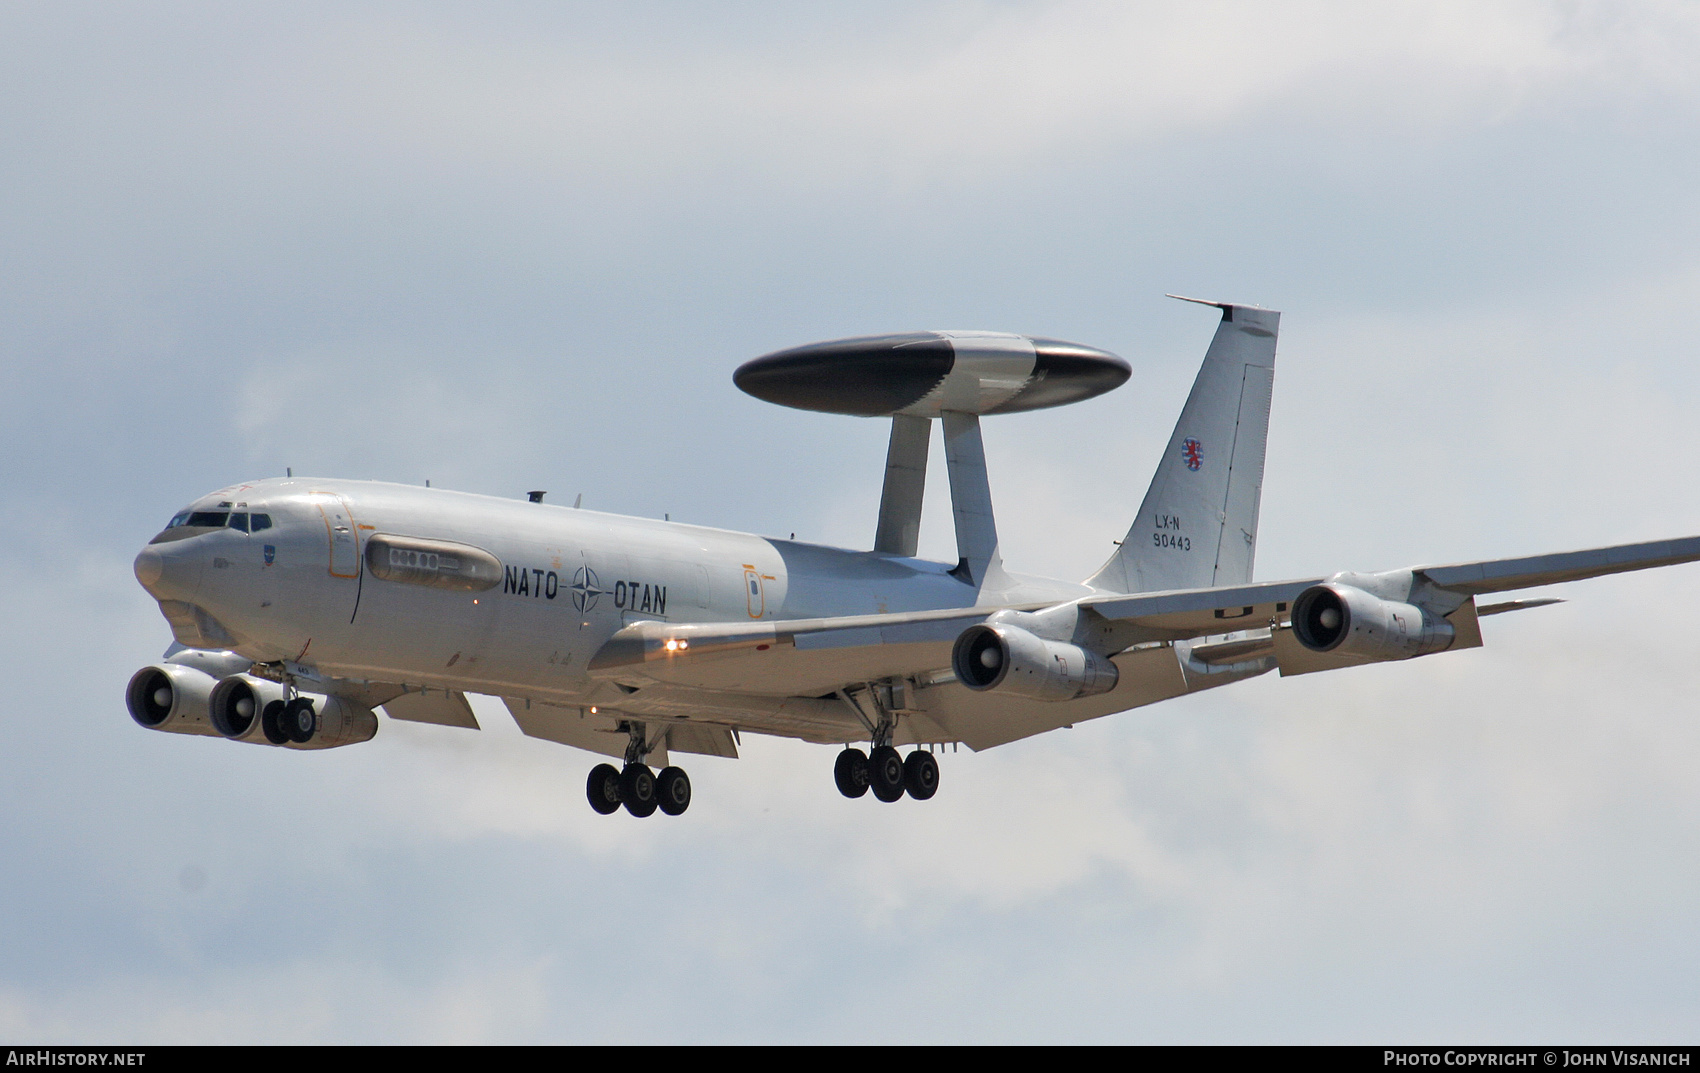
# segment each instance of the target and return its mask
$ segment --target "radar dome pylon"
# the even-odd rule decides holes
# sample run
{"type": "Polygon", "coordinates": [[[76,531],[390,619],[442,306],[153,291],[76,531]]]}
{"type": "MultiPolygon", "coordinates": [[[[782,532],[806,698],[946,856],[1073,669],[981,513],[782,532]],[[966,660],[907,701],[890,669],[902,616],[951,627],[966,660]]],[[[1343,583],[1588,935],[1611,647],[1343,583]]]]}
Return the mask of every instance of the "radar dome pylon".
{"type": "Polygon", "coordinates": [[[943,420],[959,561],[951,573],[984,597],[1004,584],[979,420],[980,415],[1023,412],[1083,401],[1121,386],[1132,374],[1127,362],[1108,351],[1060,340],[986,331],[927,331],[831,340],[774,352],[745,363],[734,372],[734,384],[753,397],[793,408],[866,417],[890,416],[892,424],[874,551],[911,558],[917,553],[932,418],[943,420]]]}

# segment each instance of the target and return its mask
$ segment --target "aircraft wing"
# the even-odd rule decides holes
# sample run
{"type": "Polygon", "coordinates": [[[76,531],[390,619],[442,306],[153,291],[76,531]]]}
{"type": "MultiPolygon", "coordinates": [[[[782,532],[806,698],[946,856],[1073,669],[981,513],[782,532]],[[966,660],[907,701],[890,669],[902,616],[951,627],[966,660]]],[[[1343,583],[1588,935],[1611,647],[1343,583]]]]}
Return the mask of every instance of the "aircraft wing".
{"type": "MultiPolygon", "coordinates": [[[[1262,625],[1286,612],[1288,604],[1307,588],[1327,579],[1309,579],[1157,593],[1088,597],[1080,602],[1111,621],[1138,628],[1142,640],[1187,638],[1245,628],[1231,624],[1235,618],[1247,619],[1246,625],[1262,625]]],[[[1524,589],[1700,560],[1700,536],[1524,557],[1416,567],[1411,571],[1433,586],[1466,597],[1524,589]]]]}
{"type": "MultiPolygon", "coordinates": [[[[895,676],[932,676],[936,682],[948,678],[951,648],[960,632],[1002,608],[982,607],[891,614],[725,624],[636,623],[615,634],[588,666],[592,677],[638,687],[655,684],[760,696],[829,697],[841,688],[895,676]]],[[[1083,598],[1078,604],[1106,620],[1117,650],[1142,643],[1192,639],[1281,622],[1297,595],[1326,578],[1312,578],[1128,595],[1106,594],[1083,598]]],[[[1700,560],[1700,536],[1551,554],[1413,568],[1428,584],[1468,597],[1700,560]]],[[[1041,605],[1024,605],[1018,610],[1038,610],[1041,605]]]]}
{"type": "Polygon", "coordinates": [[[629,685],[656,683],[746,694],[813,697],[833,693],[844,686],[894,676],[921,674],[949,667],[951,647],[962,631],[1000,608],[984,607],[876,615],[722,624],[635,623],[617,632],[594,657],[588,668],[592,677],[629,685]]]}
{"type": "Polygon", "coordinates": [[[1420,568],[1421,572],[1436,586],[1465,595],[1477,595],[1509,591],[1700,560],[1700,536],[1590,549],[1572,552],[1420,568]]]}
{"type": "MultiPolygon", "coordinates": [[[[591,676],[632,688],[657,684],[742,694],[811,697],[830,696],[839,689],[895,676],[949,678],[951,650],[959,634],[1004,607],[982,607],[847,617],[723,624],[635,623],[616,633],[588,665],[591,676]]],[[[1319,578],[1140,595],[1091,598],[1080,603],[1115,621],[1115,647],[1223,633],[1262,626],[1286,612],[1288,603],[1319,578]]],[[[1038,610],[1047,605],[1026,604],[1015,610],[1038,610]]]]}
{"type": "Polygon", "coordinates": [[[393,719],[473,729],[479,729],[479,724],[464,694],[458,691],[446,690],[432,691],[421,689],[417,691],[407,691],[383,704],[384,712],[393,719]]]}

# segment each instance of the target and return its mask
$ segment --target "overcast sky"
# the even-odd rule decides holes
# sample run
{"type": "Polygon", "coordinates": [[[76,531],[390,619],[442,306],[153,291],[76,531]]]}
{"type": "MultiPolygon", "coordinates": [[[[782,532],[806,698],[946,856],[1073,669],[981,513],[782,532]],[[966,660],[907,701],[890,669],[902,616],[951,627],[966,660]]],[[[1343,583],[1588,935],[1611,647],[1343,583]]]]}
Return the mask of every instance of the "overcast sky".
{"type": "MultiPolygon", "coordinates": [[[[484,732],[387,723],[371,744],[310,755],[142,731],[123,710],[123,684],[169,642],[168,626],[129,572],[133,554],[187,500],[232,481],[294,472],[407,481],[516,497],[535,487],[594,508],[869,547],[886,433],[881,422],[780,410],[737,393],[729,374],[748,357],[820,338],[930,328],[989,328],[1071,339],[1119,352],[1135,369],[1126,388],[1075,408],[988,420],[985,433],[1006,560],[1019,571],[1086,577],[1127,527],[1216,322],[1212,311],[1163,299],[1165,290],[1283,309],[1257,577],[1264,579],[1547,551],[1699,532],[1700,10],[1689,4],[1426,2],[1408,4],[26,4],[0,6],[0,638],[0,1037],[33,1041],[1121,1041],[1692,1041],[1700,1024],[1700,566],[1562,586],[1565,605],[1487,620],[1485,649],[1284,681],[1272,676],[981,753],[946,754],[934,801],[845,802],[832,787],[833,749],[746,736],[744,759],[693,761],[694,807],[681,819],[594,816],[582,797],[590,755],[522,737],[494,700],[475,697],[484,732]]],[[[934,472],[922,552],[954,558],[942,469],[934,472]]]]}

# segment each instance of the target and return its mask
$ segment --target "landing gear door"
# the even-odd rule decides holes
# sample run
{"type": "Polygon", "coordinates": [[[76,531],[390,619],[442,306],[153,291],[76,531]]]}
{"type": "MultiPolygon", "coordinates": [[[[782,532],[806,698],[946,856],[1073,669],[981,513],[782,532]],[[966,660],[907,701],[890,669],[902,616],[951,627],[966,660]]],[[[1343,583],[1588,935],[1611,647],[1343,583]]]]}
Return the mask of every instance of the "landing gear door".
{"type": "Polygon", "coordinates": [[[313,498],[325,522],[328,541],[328,571],[331,576],[352,579],[360,575],[359,540],[355,522],[346,500],[337,495],[321,494],[313,498]]]}

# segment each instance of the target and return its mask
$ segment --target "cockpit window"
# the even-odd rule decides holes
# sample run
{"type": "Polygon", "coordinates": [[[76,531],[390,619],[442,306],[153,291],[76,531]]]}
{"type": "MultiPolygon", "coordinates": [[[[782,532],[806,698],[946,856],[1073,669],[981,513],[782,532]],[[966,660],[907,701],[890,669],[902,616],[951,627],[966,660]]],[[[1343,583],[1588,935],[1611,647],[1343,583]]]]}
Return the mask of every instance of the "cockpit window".
{"type": "Polygon", "coordinates": [[[273,524],[270,514],[250,513],[243,511],[233,512],[224,510],[206,511],[195,511],[185,510],[174,516],[163,531],[150,543],[159,543],[197,536],[209,530],[226,527],[248,533],[271,529],[273,524]]]}

